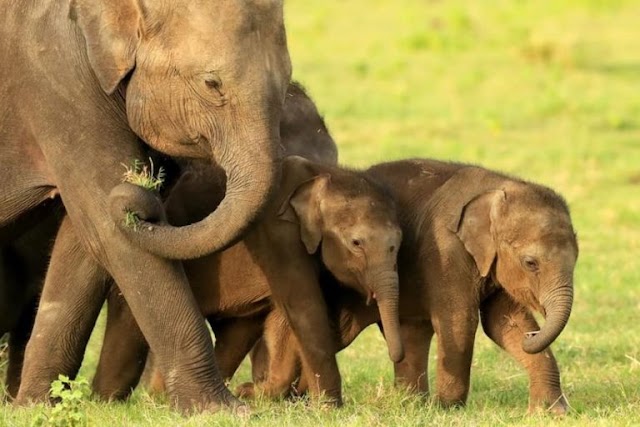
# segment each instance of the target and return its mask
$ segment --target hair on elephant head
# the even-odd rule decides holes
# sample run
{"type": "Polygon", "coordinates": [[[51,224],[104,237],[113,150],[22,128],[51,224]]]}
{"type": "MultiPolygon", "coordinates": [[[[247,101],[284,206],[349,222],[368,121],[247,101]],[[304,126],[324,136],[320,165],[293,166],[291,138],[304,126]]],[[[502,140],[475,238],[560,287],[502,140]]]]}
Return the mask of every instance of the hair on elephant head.
{"type": "Polygon", "coordinates": [[[578,255],[578,245],[566,202],[553,191],[545,187],[516,180],[504,181],[502,187],[477,194],[461,206],[458,217],[453,217],[449,227],[456,233],[475,262],[482,277],[492,275],[494,282],[503,287],[517,302],[545,314],[546,322],[540,331],[531,331],[523,343],[523,349],[529,353],[537,353],[548,347],[564,329],[571,311],[573,298],[573,273],[578,255]]]}
{"type": "Polygon", "coordinates": [[[70,15],[84,36],[88,60],[101,87],[111,95],[126,78],[126,110],[130,128],[152,147],[168,155],[213,159],[226,171],[229,189],[217,212],[183,231],[169,227],[141,227],[136,233],[122,225],[123,211],[114,218],[124,232],[141,246],[159,255],[171,258],[193,258],[218,249],[243,231],[267,201],[276,178],[279,149],[279,126],[282,107],[291,72],[283,20],[282,0],[251,0],[239,2],[230,0],[157,2],[145,0],[116,0],[108,2],[93,0],[71,0],[70,15]]]}
{"type": "Polygon", "coordinates": [[[301,85],[295,81],[288,86],[280,127],[281,142],[286,155],[297,155],[319,163],[337,164],[338,158],[337,147],[327,128],[323,118],[318,111],[316,105],[301,85]]]}
{"type": "Polygon", "coordinates": [[[325,166],[321,167],[296,156],[286,158],[283,170],[285,181],[287,174],[294,174],[301,169],[313,170],[314,177],[301,183],[285,200],[279,211],[279,218],[300,224],[300,233],[303,244],[310,255],[319,252],[323,264],[338,281],[358,291],[369,300],[377,301],[389,349],[390,358],[395,361],[403,359],[403,348],[399,335],[398,312],[398,287],[397,256],[402,237],[394,202],[382,186],[367,175],[325,166]]]}

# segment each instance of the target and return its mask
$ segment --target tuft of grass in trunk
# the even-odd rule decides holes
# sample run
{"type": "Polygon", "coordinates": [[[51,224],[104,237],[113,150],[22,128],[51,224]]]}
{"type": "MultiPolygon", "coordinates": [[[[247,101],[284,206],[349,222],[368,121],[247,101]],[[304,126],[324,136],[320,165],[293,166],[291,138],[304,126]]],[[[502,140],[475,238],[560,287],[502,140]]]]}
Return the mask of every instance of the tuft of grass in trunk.
{"type": "Polygon", "coordinates": [[[154,164],[150,157],[149,160],[150,166],[136,159],[131,167],[123,165],[126,170],[123,176],[123,182],[128,182],[152,191],[159,191],[163,184],[166,175],[163,167],[160,167],[157,174],[154,173],[154,164]]]}
{"type": "MultiPolygon", "coordinates": [[[[166,175],[163,167],[159,167],[157,174],[155,174],[153,161],[149,157],[149,165],[137,159],[135,159],[132,166],[123,165],[126,171],[123,175],[123,182],[126,182],[134,184],[151,191],[159,191],[163,184],[166,175]]],[[[125,217],[125,225],[136,232],[141,221],[137,214],[132,211],[127,211],[125,217]]]]}

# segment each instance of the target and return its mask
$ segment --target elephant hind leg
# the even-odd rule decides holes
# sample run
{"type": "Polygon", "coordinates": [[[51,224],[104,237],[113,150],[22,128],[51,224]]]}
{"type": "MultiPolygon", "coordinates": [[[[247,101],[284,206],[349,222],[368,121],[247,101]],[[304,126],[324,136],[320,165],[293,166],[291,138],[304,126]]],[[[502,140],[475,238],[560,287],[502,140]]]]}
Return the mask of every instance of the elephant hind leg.
{"type": "MultiPolygon", "coordinates": [[[[263,338],[252,352],[252,363],[263,363],[268,360],[268,366],[265,380],[254,384],[243,384],[239,389],[239,393],[245,396],[250,396],[255,394],[255,385],[265,397],[276,398],[289,396],[292,392],[292,386],[300,374],[300,355],[298,342],[284,314],[280,309],[276,308],[270,312],[265,321],[263,338]]],[[[264,365],[260,367],[253,367],[254,372],[264,371],[264,365]]]]}
{"type": "Polygon", "coordinates": [[[555,358],[549,348],[542,352],[535,354],[526,353],[521,346],[526,331],[539,330],[539,326],[528,309],[513,300],[506,292],[500,291],[493,295],[481,305],[480,309],[482,325],[486,335],[518,361],[528,371],[530,382],[529,412],[544,408],[556,414],[565,414],[569,406],[561,390],[559,370],[555,358]]]}
{"type": "Polygon", "coordinates": [[[41,401],[47,398],[51,382],[61,374],[74,378],[80,366],[85,348],[105,297],[104,285],[106,274],[77,242],[69,221],[66,217],[61,226],[53,248],[50,265],[46,275],[45,284],[40,301],[32,335],[26,347],[22,379],[16,402],[20,404],[36,401],[41,401]]]}
{"type": "Polygon", "coordinates": [[[6,381],[8,394],[11,399],[15,398],[19,390],[21,379],[21,374],[24,358],[25,349],[33,328],[38,300],[34,298],[23,310],[21,315],[15,328],[11,331],[9,341],[9,358],[7,370],[7,379],[6,381]]]}
{"type": "Polygon", "coordinates": [[[107,301],[107,323],[99,362],[93,382],[93,390],[97,395],[106,400],[125,400],[137,385],[144,369],[148,351],[148,345],[128,305],[121,294],[119,289],[110,280],[111,286],[107,301]]]}
{"type": "Polygon", "coordinates": [[[244,359],[259,339],[263,331],[263,324],[267,313],[261,313],[253,316],[229,319],[209,320],[215,336],[215,343],[214,352],[219,371],[223,379],[227,380],[231,379],[244,359]]]}

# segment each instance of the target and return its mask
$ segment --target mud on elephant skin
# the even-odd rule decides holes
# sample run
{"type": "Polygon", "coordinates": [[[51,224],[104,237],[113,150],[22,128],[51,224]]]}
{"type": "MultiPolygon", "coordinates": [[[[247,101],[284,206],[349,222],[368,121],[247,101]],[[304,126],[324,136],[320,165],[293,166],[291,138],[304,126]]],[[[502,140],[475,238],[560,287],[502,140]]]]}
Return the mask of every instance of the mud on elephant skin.
{"type": "MultiPolygon", "coordinates": [[[[326,307],[318,277],[319,269],[326,268],[341,284],[360,292],[362,300],[376,298],[382,321],[387,331],[390,357],[396,361],[403,357],[402,344],[398,337],[398,278],[396,268],[397,254],[401,238],[394,205],[383,188],[363,174],[329,165],[317,164],[293,155],[284,161],[280,188],[261,219],[242,241],[221,253],[185,262],[185,270],[201,310],[209,318],[216,333],[216,354],[225,376],[231,376],[259,335],[254,335],[242,345],[225,341],[237,339],[237,322],[226,323],[225,319],[257,315],[273,304],[284,312],[299,342],[303,360],[318,379],[312,390],[317,396],[323,393],[332,403],[341,404],[341,385],[326,307]],[[245,347],[239,353],[235,347],[245,347]]],[[[200,175],[177,183],[172,192],[194,194],[194,188],[207,188],[207,177],[200,175]]],[[[162,206],[151,195],[135,210],[145,217],[162,217],[162,206]]],[[[286,392],[288,384],[270,384],[266,394],[275,396],[286,392]]],[[[128,194],[129,201],[138,205],[148,192],[128,194]]],[[[191,197],[183,201],[198,210],[203,197],[191,197]]],[[[121,339],[128,331],[124,328],[122,334],[113,334],[121,339]]],[[[99,371],[99,376],[107,377],[109,373],[99,371]]],[[[114,365],[105,361],[105,367],[114,365]]],[[[110,348],[106,341],[103,348],[110,348]]]]}
{"type": "Polygon", "coordinates": [[[67,352],[59,346],[76,340],[69,313],[93,312],[93,306],[104,298],[104,290],[84,288],[88,277],[102,276],[104,270],[117,281],[165,371],[174,373],[168,382],[172,403],[182,409],[215,409],[224,404],[237,404],[209,362],[214,349],[180,265],[162,258],[198,256],[220,248],[240,234],[264,206],[277,178],[279,144],[278,125],[291,70],[286,43],[282,1],[226,1],[197,2],[182,0],[174,2],[75,0],[9,2],[0,19],[0,57],[12,59],[0,63],[0,156],[3,166],[0,172],[0,228],[55,194],[60,194],[75,234],[58,235],[45,285],[32,339],[27,346],[23,379],[16,402],[46,401],[51,380],[71,369],[62,358],[67,352]],[[169,155],[213,159],[228,173],[229,191],[217,210],[201,222],[185,228],[159,227],[136,234],[124,228],[114,229],[107,207],[108,193],[121,179],[122,165],[145,157],[139,137],[152,147],[169,155]],[[64,270],[61,256],[77,254],[76,239],[93,257],[83,273],[64,270]],[[60,289],[47,293],[48,284],[60,289]]]}
{"type": "MultiPolygon", "coordinates": [[[[548,409],[556,413],[565,413],[568,406],[561,389],[559,369],[549,346],[563,329],[569,317],[573,293],[573,272],[578,254],[577,242],[566,203],[560,196],[548,188],[473,166],[429,160],[405,160],[374,166],[368,171],[377,179],[389,185],[397,202],[404,236],[399,256],[401,333],[406,355],[403,361],[395,364],[396,384],[420,392],[428,392],[427,365],[430,342],[435,332],[438,341],[437,398],[444,406],[464,404],[469,388],[470,367],[476,328],[480,319],[486,335],[518,361],[528,372],[530,383],[530,410],[548,409]],[[531,311],[540,311],[546,318],[545,325],[540,329],[531,311]]],[[[363,328],[377,321],[377,314],[370,308],[345,296],[338,295],[329,301],[332,320],[337,326],[336,344],[341,348],[349,344],[363,328]]],[[[301,392],[309,375],[300,368],[299,357],[278,355],[281,364],[275,374],[288,376],[282,381],[292,383],[302,374],[301,392]]],[[[266,345],[256,347],[252,356],[254,380],[273,373],[264,366],[270,355],[266,345]]],[[[280,328],[276,337],[265,336],[263,341],[278,340],[284,334],[280,328]]]]}

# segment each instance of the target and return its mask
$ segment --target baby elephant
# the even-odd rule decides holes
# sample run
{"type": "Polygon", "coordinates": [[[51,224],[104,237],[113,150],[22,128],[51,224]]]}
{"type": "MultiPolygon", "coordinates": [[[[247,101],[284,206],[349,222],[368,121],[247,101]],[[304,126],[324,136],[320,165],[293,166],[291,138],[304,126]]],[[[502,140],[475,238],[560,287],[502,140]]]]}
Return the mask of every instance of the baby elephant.
{"type": "MultiPolygon", "coordinates": [[[[321,287],[320,276],[328,273],[343,285],[360,293],[362,299],[376,300],[381,322],[385,329],[391,360],[402,360],[403,350],[399,335],[397,253],[402,241],[394,204],[382,187],[364,173],[311,162],[293,155],[283,160],[281,181],[278,190],[264,214],[242,241],[222,252],[184,263],[185,270],[200,308],[211,324],[216,337],[216,356],[221,373],[228,378],[232,375],[261,332],[263,316],[273,305],[283,312],[299,343],[303,361],[316,379],[311,388],[314,394],[324,394],[332,403],[341,404],[341,382],[335,358],[336,351],[321,287]]],[[[172,194],[191,194],[179,202],[182,218],[168,217],[175,225],[195,221],[191,213],[200,214],[215,179],[202,170],[200,174],[183,176],[172,190],[172,194]]],[[[113,343],[105,342],[103,347],[110,350],[116,341],[118,348],[135,348],[135,345],[123,345],[122,340],[131,335],[129,322],[119,322],[123,327],[115,334],[112,329],[119,326],[109,318],[106,337],[113,337],[113,343]]],[[[138,203],[149,196],[140,187],[123,185],[121,199],[127,203],[138,203]]],[[[265,392],[269,395],[280,395],[288,390],[289,384],[273,383],[266,385],[265,392]]],[[[162,213],[146,207],[138,207],[134,210],[144,218],[160,218],[162,213]]],[[[114,373],[114,363],[100,361],[114,373]]],[[[167,382],[176,380],[164,371],[163,376],[167,382]]],[[[103,353],[103,357],[113,357],[113,352],[103,353]]],[[[99,367],[99,375],[110,376],[99,367]]]]}
{"type": "MultiPolygon", "coordinates": [[[[548,409],[556,413],[566,413],[567,403],[561,390],[559,370],[549,346],[565,327],[571,311],[573,296],[573,274],[578,255],[578,245],[566,203],[560,196],[548,188],[478,167],[430,160],[404,160],[377,165],[369,169],[369,174],[389,186],[397,203],[403,232],[403,243],[399,255],[401,333],[406,355],[404,360],[395,364],[396,383],[419,392],[428,392],[427,365],[431,338],[435,332],[438,344],[436,393],[438,401],[445,406],[464,404],[469,390],[471,361],[477,324],[481,323],[486,335],[524,366],[530,378],[530,410],[548,409]],[[540,329],[531,311],[539,311],[547,320],[540,329]]],[[[378,321],[377,313],[349,295],[339,293],[329,301],[336,332],[336,345],[341,348],[349,344],[365,326],[378,321]]],[[[276,375],[288,374],[286,381],[293,382],[296,375],[296,357],[277,355],[280,362],[276,375]]],[[[253,354],[254,372],[259,380],[269,357],[268,350],[263,345],[253,354]]],[[[285,332],[277,331],[274,337],[265,337],[266,342],[287,340],[285,332]]],[[[306,372],[302,377],[302,388],[310,376],[306,372]]],[[[273,333],[271,328],[265,328],[265,334],[273,333]]],[[[268,348],[279,348],[276,343],[268,348]]]]}

